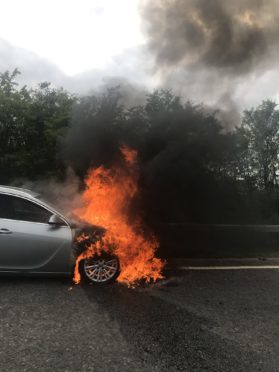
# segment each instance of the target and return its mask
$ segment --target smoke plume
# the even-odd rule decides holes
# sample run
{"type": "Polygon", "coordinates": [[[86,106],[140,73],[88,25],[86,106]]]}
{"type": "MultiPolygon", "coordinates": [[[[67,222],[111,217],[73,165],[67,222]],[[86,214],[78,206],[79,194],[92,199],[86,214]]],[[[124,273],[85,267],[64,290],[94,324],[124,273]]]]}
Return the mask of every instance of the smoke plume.
{"type": "Polygon", "coordinates": [[[237,0],[233,1],[215,0],[155,0],[143,2],[142,13],[148,48],[154,57],[154,68],[159,80],[163,85],[175,88],[178,93],[185,93],[193,99],[203,100],[210,104],[214,105],[224,97],[228,97],[232,104],[230,108],[226,107],[226,111],[234,111],[234,99],[241,103],[238,99],[238,92],[248,80],[251,85],[262,75],[268,71],[272,70],[277,62],[279,35],[279,17],[276,0],[237,0]]]}
{"type": "Polygon", "coordinates": [[[55,206],[55,209],[68,216],[71,217],[73,209],[81,205],[81,181],[75,174],[72,169],[68,168],[65,175],[64,179],[60,180],[56,177],[48,177],[44,179],[36,180],[33,181],[29,180],[17,179],[13,181],[13,186],[20,187],[25,189],[34,191],[38,194],[41,199],[48,201],[51,205],[55,206]]]}
{"type": "Polygon", "coordinates": [[[143,14],[146,24],[146,30],[149,37],[149,48],[155,55],[159,68],[167,69],[176,66],[181,66],[194,69],[204,66],[215,69],[221,69],[224,74],[238,75],[249,72],[266,60],[274,48],[278,45],[279,28],[278,17],[275,0],[236,0],[232,2],[220,0],[156,0],[146,2],[143,14]]]}

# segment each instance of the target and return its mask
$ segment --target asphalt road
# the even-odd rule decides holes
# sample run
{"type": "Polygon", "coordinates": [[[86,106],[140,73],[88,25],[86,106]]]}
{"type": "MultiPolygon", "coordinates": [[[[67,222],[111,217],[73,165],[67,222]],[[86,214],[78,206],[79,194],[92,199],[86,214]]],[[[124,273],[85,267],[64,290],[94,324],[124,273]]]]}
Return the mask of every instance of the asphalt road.
{"type": "Polygon", "coordinates": [[[219,271],[181,271],[175,270],[170,273],[170,278],[153,286],[143,287],[133,290],[117,285],[102,287],[89,286],[85,287],[75,286],[70,290],[71,283],[65,279],[19,278],[0,278],[0,330],[1,334],[0,363],[0,372],[11,371],[132,371],[254,371],[279,371],[279,270],[219,271]]]}

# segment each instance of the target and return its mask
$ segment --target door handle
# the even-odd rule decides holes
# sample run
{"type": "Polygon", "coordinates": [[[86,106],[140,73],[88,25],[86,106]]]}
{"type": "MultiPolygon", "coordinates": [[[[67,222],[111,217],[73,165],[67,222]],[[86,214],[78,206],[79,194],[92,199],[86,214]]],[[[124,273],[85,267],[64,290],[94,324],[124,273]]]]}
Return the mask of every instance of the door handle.
{"type": "Polygon", "coordinates": [[[5,228],[1,228],[0,230],[0,234],[11,234],[13,233],[9,230],[5,228]]]}

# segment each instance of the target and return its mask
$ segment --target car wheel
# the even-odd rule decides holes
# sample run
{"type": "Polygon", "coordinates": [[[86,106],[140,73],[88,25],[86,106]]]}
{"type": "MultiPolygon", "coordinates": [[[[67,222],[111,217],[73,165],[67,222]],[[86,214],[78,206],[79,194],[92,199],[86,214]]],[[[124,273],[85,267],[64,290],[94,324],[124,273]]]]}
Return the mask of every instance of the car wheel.
{"type": "Polygon", "coordinates": [[[117,257],[103,252],[100,256],[96,255],[94,257],[83,260],[80,264],[80,273],[84,281],[93,283],[98,284],[104,284],[114,282],[118,276],[120,271],[120,266],[119,261],[117,257]]]}

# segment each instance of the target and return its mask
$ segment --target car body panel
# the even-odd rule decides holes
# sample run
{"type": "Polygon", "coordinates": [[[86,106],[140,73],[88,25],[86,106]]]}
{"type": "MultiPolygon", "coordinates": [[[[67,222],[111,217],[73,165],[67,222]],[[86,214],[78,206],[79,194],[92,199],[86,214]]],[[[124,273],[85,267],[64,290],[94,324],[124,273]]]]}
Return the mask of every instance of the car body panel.
{"type": "MultiPolygon", "coordinates": [[[[72,234],[70,228],[66,226],[57,227],[42,223],[38,223],[23,221],[18,221],[5,219],[1,219],[0,225],[2,230],[7,228],[8,234],[0,234],[0,270],[4,269],[19,270],[37,270],[43,267],[52,261],[55,262],[60,251],[64,251],[67,256],[72,247],[72,234]]],[[[65,271],[69,259],[66,256],[64,261],[55,264],[55,271],[65,271]]]]}
{"type": "Polygon", "coordinates": [[[73,245],[73,233],[70,222],[60,213],[55,210],[46,203],[36,198],[37,194],[21,189],[0,186],[0,195],[6,195],[24,199],[30,202],[38,205],[52,214],[58,215],[64,222],[64,226],[55,225],[51,225],[47,223],[24,221],[6,218],[0,218],[0,272],[7,272],[36,273],[70,273],[74,264],[73,245]]]}

